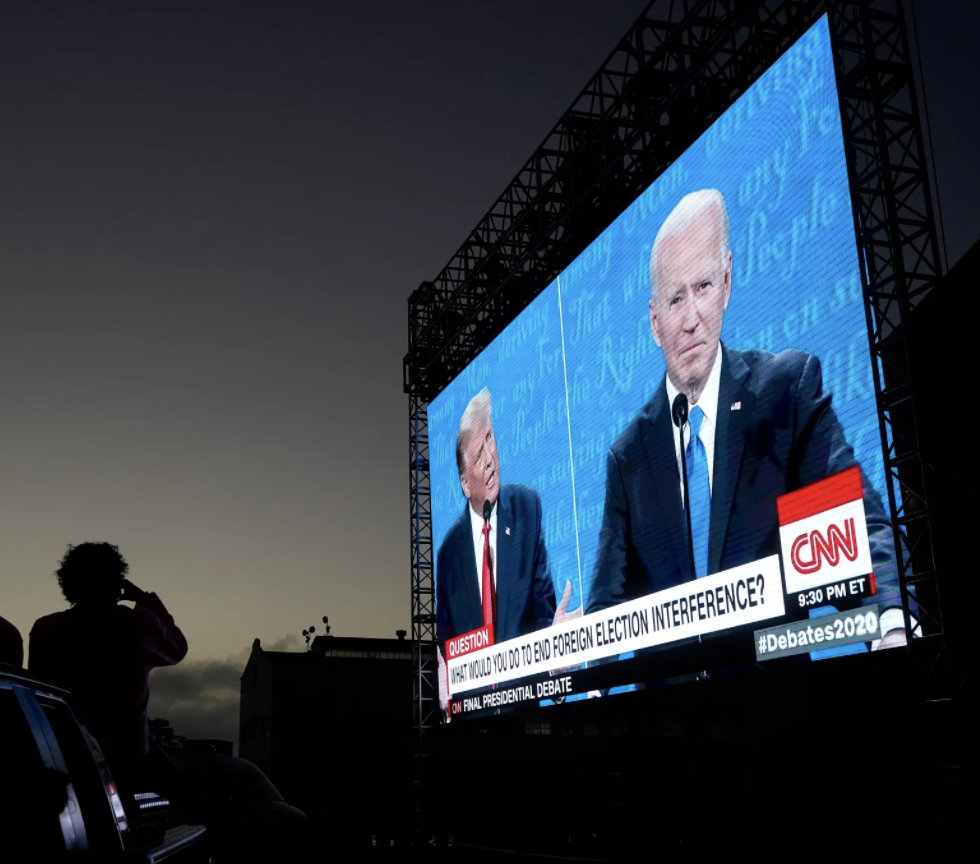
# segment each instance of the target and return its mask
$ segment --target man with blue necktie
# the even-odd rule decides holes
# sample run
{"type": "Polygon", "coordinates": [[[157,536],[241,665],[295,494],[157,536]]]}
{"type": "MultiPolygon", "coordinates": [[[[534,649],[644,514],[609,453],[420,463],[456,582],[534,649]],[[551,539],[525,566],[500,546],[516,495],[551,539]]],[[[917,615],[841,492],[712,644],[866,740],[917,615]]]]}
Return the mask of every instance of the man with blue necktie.
{"type": "MultiPolygon", "coordinates": [[[[732,258],[727,210],[720,191],[709,188],[685,195],[659,229],[651,252],[649,313],[653,338],[665,355],[665,382],[616,441],[608,454],[605,505],[595,572],[586,612],[591,612],[775,554],[780,550],[776,498],[857,465],[823,384],[818,358],[802,352],[737,351],[722,344],[720,336],[731,293],[732,258]],[[680,392],[689,400],[689,422],[681,429],[672,422],[671,407],[680,392]],[[688,478],[691,539],[689,547],[681,471],[683,447],[688,478]]],[[[874,647],[904,644],[905,634],[891,525],[870,482],[862,475],[866,516],[877,594],[862,602],[879,604],[883,637],[874,647]]]]}

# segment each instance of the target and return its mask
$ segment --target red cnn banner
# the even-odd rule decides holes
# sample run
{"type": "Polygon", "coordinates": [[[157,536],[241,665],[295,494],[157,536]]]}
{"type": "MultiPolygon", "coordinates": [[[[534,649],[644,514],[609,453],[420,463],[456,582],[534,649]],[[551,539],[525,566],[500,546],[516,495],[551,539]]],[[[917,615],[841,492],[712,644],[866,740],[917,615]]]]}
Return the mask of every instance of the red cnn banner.
{"type": "Polygon", "coordinates": [[[872,567],[863,500],[863,486],[860,470],[857,466],[778,498],[777,502],[783,563],[787,593],[793,593],[846,579],[871,573],[872,567]]]}
{"type": "Polygon", "coordinates": [[[446,640],[446,660],[457,659],[467,654],[494,644],[492,624],[485,626],[453,638],[446,640]]]}

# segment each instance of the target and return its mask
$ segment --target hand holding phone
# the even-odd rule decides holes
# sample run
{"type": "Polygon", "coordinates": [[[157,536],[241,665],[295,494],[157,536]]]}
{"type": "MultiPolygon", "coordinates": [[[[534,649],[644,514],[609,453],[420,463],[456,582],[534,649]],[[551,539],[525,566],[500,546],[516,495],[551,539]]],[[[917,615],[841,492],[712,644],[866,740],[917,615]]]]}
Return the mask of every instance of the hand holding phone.
{"type": "Polygon", "coordinates": [[[123,601],[131,601],[136,602],[140,600],[146,593],[127,579],[123,579],[121,585],[121,593],[119,599],[123,601]]]}

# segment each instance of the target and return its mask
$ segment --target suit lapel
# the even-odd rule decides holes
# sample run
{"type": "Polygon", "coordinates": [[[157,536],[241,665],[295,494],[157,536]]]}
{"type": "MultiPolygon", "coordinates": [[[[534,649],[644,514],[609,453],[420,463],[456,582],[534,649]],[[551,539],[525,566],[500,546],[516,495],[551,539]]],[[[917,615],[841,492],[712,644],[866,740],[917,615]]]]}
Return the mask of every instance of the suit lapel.
{"type": "MultiPolygon", "coordinates": [[[[680,474],[677,461],[672,422],[665,387],[661,385],[659,393],[654,399],[649,410],[649,422],[644,429],[644,441],[653,480],[656,506],[661,512],[659,516],[666,529],[672,551],[679,570],[687,578],[693,578],[683,509],[680,491],[680,474]]],[[[649,526],[639,526],[641,531],[649,526]]]]}
{"type": "Polygon", "coordinates": [[[511,614],[510,607],[513,597],[513,589],[518,580],[516,569],[519,565],[519,558],[516,554],[515,539],[517,532],[513,523],[514,516],[510,493],[505,486],[501,486],[497,516],[496,560],[497,614],[497,624],[494,641],[499,641],[497,633],[517,635],[516,631],[511,634],[511,614]]]}
{"type": "Polygon", "coordinates": [[[753,408],[751,393],[743,386],[750,370],[739,353],[723,347],[723,360],[717,410],[717,420],[715,438],[709,545],[709,574],[719,570],[744,451],[746,427],[753,408]],[[736,411],[731,409],[740,403],[736,411]]]}
{"type": "MultiPolygon", "coordinates": [[[[466,620],[477,622],[471,630],[482,625],[482,606],[480,600],[480,581],[482,574],[477,571],[471,523],[470,508],[468,502],[465,506],[462,520],[463,536],[460,548],[461,559],[458,572],[462,573],[461,586],[461,599],[466,610],[466,620]]],[[[460,633],[468,631],[460,629],[460,633]]]]}

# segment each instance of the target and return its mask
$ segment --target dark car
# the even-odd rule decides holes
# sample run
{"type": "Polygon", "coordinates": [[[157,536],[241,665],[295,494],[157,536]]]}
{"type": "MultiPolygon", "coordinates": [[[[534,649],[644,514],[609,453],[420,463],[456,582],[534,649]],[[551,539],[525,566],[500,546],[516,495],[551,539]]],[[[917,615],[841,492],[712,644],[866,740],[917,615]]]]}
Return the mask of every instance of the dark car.
{"type": "Polygon", "coordinates": [[[23,675],[20,671],[0,665],[0,739],[4,749],[0,761],[0,851],[3,862],[68,861],[200,862],[209,860],[204,846],[200,842],[206,830],[201,825],[178,825],[159,816],[170,807],[167,799],[149,790],[138,794],[126,810],[99,746],[78,721],[71,708],[69,694],[23,675]]]}
{"type": "MultiPolygon", "coordinates": [[[[286,802],[272,783],[259,768],[247,760],[214,754],[184,752],[178,750],[167,753],[180,772],[171,792],[179,819],[207,827],[207,846],[214,856],[215,864],[228,860],[240,860],[240,856],[247,855],[254,859],[263,854],[283,854],[290,850],[299,850],[307,840],[308,822],[302,811],[286,802]]],[[[277,857],[263,860],[281,860],[277,857]]]]}

